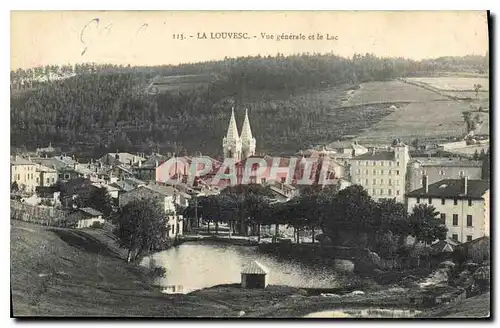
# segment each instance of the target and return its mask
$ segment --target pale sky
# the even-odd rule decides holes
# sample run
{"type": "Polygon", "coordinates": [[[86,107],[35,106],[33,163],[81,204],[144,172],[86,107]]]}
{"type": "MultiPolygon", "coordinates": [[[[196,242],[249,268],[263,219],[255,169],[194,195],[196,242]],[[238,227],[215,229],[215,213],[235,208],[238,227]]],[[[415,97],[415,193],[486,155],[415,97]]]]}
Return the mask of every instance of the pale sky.
{"type": "Polygon", "coordinates": [[[118,11],[13,11],[11,15],[11,69],[26,68],[50,64],[71,64],[88,62],[139,65],[175,64],[251,55],[274,55],[279,52],[285,54],[308,52],[326,53],[331,51],[340,56],[351,56],[355,53],[373,53],[379,56],[404,57],[416,59],[473,54],[484,55],[488,49],[487,12],[469,11],[416,11],[394,12],[368,11],[322,12],[318,11],[298,12],[214,12],[118,11]],[[278,41],[261,39],[261,33],[278,34],[285,32],[306,35],[321,33],[326,39],[309,41],[293,40],[278,41]],[[250,34],[251,40],[197,40],[197,33],[238,32],[250,34]],[[183,33],[186,40],[173,40],[174,33],[183,33]],[[331,36],[338,36],[338,40],[326,40],[327,32],[331,36]],[[87,24],[82,37],[81,31],[87,24]],[[91,20],[99,18],[99,23],[91,20]]]}

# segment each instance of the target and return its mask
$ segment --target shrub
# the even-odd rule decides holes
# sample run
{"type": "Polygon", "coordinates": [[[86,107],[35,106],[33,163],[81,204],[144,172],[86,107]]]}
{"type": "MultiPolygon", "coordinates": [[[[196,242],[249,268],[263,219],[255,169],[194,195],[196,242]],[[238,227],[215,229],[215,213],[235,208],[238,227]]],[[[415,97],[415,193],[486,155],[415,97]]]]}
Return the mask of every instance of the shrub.
{"type": "Polygon", "coordinates": [[[91,226],[91,228],[96,229],[102,229],[104,227],[104,223],[96,221],[97,222],[93,222],[91,226]]]}

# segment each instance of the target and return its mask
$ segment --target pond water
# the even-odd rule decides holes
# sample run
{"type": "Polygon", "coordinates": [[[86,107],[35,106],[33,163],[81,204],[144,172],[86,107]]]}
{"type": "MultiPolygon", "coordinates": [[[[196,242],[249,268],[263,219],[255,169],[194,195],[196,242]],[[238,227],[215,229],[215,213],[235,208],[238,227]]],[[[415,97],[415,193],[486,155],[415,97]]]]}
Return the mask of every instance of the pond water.
{"type": "Polygon", "coordinates": [[[414,310],[392,309],[368,308],[363,309],[339,309],[323,311],[311,313],[303,317],[306,318],[410,318],[415,316],[421,312],[414,310]]]}
{"type": "MultiPolygon", "coordinates": [[[[166,270],[166,277],[159,279],[157,283],[163,287],[163,291],[167,293],[188,293],[195,290],[223,284],[241,283],[241,271],[244,266],[255,260],[269,268],[268,284],[284,285],[307,288],[333,288],[338,287],[338,280],[335,273],[331,270],[307,267],[298,262],[287,260],[281,260],[266,254],[259,253],[256,247],[230,245],[207,241],[200,242],[189,242],[155,254],[151,257],[154,261],[156,266],[163,266],[166,270]]],[[[151,258],[145,258],[142,265],[148,266],[151,258]]]]}

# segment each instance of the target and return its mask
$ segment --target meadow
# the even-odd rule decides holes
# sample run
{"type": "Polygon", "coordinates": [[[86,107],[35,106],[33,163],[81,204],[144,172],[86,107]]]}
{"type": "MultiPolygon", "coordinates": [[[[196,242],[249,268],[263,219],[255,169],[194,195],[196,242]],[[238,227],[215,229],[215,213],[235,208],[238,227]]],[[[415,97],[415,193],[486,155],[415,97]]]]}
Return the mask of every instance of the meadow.
{"type": "MultiPolygon", "coordinates": [[[[414,84],[410,84],[399,80],[383,82],[371,82],[362,84],[360,88],[351,93],[346,104],[350,106],[362,105],[367,106],[374,103],[395,103],[392,112],[358,134],[358,141],[370,144],[386,144],[397,138],[409,143],[416,138],[420,141],[439,142],[455,137],[459,138],[466,134],[466,128],[462,116],[462,112],[471,111],[478,102],[474,101],[466,101],[451,99],[445,95],[414,84]]],[[[489,116],[487,112],[483,114],[484,123],[478,133],[489,134],[489,116]]],[[[476,80],[474,77],[469,80],[476,80]]]]}

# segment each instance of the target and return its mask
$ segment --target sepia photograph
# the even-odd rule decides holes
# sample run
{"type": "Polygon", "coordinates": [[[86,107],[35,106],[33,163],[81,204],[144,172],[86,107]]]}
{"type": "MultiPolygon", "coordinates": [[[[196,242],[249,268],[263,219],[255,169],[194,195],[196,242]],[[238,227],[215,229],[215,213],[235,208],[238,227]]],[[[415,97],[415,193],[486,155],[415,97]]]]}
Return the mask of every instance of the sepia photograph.
{"type": "Polygon", "coordinates": [[[135,318],[325,319],[491,319],[490,269],[491,83],[490,70],[491,13],[486,11],[20,11],[10,11],[10,305],[12,318],[135,318]]]}

